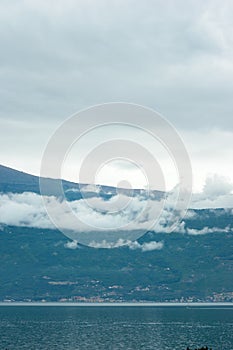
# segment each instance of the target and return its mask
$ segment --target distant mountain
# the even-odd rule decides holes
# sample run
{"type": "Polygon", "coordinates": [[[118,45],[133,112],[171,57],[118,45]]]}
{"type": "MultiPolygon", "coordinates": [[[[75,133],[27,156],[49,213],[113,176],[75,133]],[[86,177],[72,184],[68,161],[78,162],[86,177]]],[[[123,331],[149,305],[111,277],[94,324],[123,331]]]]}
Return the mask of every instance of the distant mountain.
{"type": "MultiPolygon", "coordinates": [[[[0,166],[0,193],[16,193],[31,192],[39,194],[40,193],[39,178],[40,177],[32,175],[1,165],[0,166]]],[[[117,193],[123,193],[128,196],[133,196],[145,193],[147,192],[145,190],[137,189],[132,190],[128,189],[112,187],[113,186],[98,185],[98,192],[99,196],[105,199],[109,199],[117,193]]],[[[82,196],[80,190],[88,186],[88,184],[80,184],[63,180],[62,181],[63,189],[68,200],[79,200],[82,196]]],[[[53,179],[46,179],[48,186],[48,190],[47,195],[52,195],[54,194],[52,190],[55,183],[61,180],[53,179]]],[[[164,196],[164,192],[155,190],[151,192],[153,198],[159,199],[164,196]]],[[[92,197],[96,196],[96,192],[92,190],[88,190],[84,192],[86,197],[92,197]]]]}
{"type": "MultiPolygon", "coordinates": [[[[56,301],[61,300],[84,301],[233,301],[233,228],[232,211],[223,209],[203,209],[201,210],[192,210],[184,220],[184,227],[189,229],[186,233],[178,232],[170,234],[159,232],[148,232],[134,245],[112,249],[97,249],[83,246],[69,240],[57,230],[0,225],[0,301],[7,300],[15,300],[19,301],[36,300],[56,301]],[[156,249],[156,242],[161,242],[163,249],[156,249]]],[[[4,166],[0,166],[0,193],[17,193],[30,192],[39,193],[39,178],[4,166]]],[[[81,195],[79,185],[68,181],[62,181],[69,200],[79,199],[81,195]]],[[[117,193],[117,188],[100,185],[99,190],[101,196],[106,200],[117,193]]],[[[163,196],[163,192],[155,191],[155,197],[163,196]]],[[[97,194],[89,190],[90,197],[97,194]]],[[[136,190],[138,195],[144,193],[140,190],[136,190]]],[[[55,180],[49,179],[52,187],[55,180]]],[[[127,190],[121,189],[125,193],[132,195],[127,190]]]]}
{"type": "Polygon", "coordinates": [[[4,226],[0,232],[0,300],[15,300],[19,301],[36,300],[56,301],[65,299],[76,301],[233,301],[233,233],[218,232],[208,235],[183,235],[178,233],[168,234],[156,234],[149,233],[140,240],[141,244],[152,240],[163,241],[164,249],[144,252],[140,249],[132,249],[125,247],[114,249],[97,249],[81,246],[76,249],[69,249],[67,245],[68,239],[58,231],[4,226]]]}
{"type": "Polygon", "coordinates": [[[10,168],[2,165],[0,165],[0,192],[4,192],[21,193],[26,191],[39,193],[39,180],[37,176],[30,175],[26,173],[16,170],[10,168]]]}

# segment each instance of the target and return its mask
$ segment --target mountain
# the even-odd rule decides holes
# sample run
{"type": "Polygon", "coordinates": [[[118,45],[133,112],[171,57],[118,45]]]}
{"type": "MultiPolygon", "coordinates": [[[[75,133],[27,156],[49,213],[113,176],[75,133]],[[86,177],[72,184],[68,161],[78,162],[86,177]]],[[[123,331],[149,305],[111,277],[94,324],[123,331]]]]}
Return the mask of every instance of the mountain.
{"type": "MultiPolygon", "coordinates": [[[[1,165],[0,166],[0,193],[16,193],[31,192],[35,193],[40,194],[39,177],[32,175],[1,165]]],[[[98,185],[98,192],[99,196],[105,198],[103,199],[108,199],[116,195],[117,191],[124,194],[128,196],[143,194],[145,190],[138,189],[134,189],[132,195],[132,190],[128,189],[112,187],[113,186],[98,185]]],[[[82,197],[81,190],[90,185],[86,184],[81,184],[68,181],[62,179],[62,185],[67,199],[71,201],[80,199],[82,197]]],[[[49,188],[54,188],[54,184],[61,180],[45,178],[48,186],[48,192],[44,194],[50,195],[55,194],[49,188]]],[[[164,196],[164,192],[155,190],[152,193],[153,198],[159,199],[164,196]]],[[[93,190],[85,191],[85,197],[92,197],[96,196],[96,192],[93,190]]]]}
{"type": "Polygon", "coordinates": [[[62,299],[96,301],[233,301],[233,284],[232,280],[233,266],[233,234],[221,232],[198,236],[175,234],[156,234],[141,238],[140,243],[152,240],[163,241],[164,247],[160,250],[142,252],[141,250],[122,247],[115,249],[97,249],[81,246],[76,249],[68,249],[67,244],[68,239],[58,231],[6,226],[1,228],[0,237],[0,254],[1,258],[0,271],[0,300],[8,300],[25,301],[29,300],[40,301],[57,301],[62,299]]]}
{"type": "Polygon", "coordinates": [[[27,191],[32,192],[39,193],[39,181],[38,177],[10,168],[2,165],[0,165],[0,192],[6,193],[4,192],[21,193],[27,191]]]}
{"type": "MultiPolygon", "coordinates": [[[[61,300],[86,301],[233,301],[233,234],[232,211],[223,209],[204,209],[191,211],[184,220],[184,227],[189,229],[184,232],[176,232],[169,234],[162,232],[148,232],[134,244],[113,249],[97,249],[81,245],[71,241],[57,230],[0,224],[0,301],[6,300],[27,301],[56,301],[61,300]]],[[[22,193],[26,191],[39,193],[39,182],[38,177],[26,174],[0,165],[0,193],[22,193]]],[[[102,186],[101,191],[105,199],[117,190],[112,187],[102,186]]],[[[80,185],[64,181],[67,190],[78,189],[80,185]]]]}

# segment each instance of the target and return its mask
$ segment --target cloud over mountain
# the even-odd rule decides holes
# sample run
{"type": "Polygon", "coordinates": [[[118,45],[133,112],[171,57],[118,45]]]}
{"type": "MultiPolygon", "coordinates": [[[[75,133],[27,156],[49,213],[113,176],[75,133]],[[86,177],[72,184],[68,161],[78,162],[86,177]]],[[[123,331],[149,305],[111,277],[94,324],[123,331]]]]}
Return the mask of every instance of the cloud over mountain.
{"type": "MultiPolygon", "coordinates": [[[[41,228],[55,228],[54,224],[49,217],[44,206],[45,201],[47,208],[58,226],[62,229],[80,232],[89,232],[101,230],[107,231],[129,231],[138,230],[146,232],[149,230],[157,232],[169,232],[170,221],[174,219],[174,215],[176,196],[176,189],[168,194],[163,204],[162,199],[156,200],[146,198],[139,194],[133,198],[121,193],[116,195],[107,200],[99,197],[97,192],[95,197],[85,198],[68,202],[62,201],[54,197],[47,196],[43,198],[38,194],[27,192],[19,194],[15,193],[0,194],[0,223],[6,225],[23,226],[41,228]],[[67,208],[71,208],[72,216],[67,209],[67,208]]],[[[194,194],[189,208],[224,208],[230,212],[233,207],[232,185],[226,179],[215,176],[215,177],[207,179],[202,193],[194,194]]],[[[191,234],[205,234],[218,231],[231,232],[231,227],[220,228],[218,227],[204,227],[200,229],[186,227],[185,220],[179,220],[175,228],[176,232],[191,234]]],[[[111,247],[116,247],[119,243],[128,245],[130,249],[140,249],[143,251],[156,249],[160,249],[156,242],[146,243],[142,246],[136,243],[121,237],[111,247]]],[[[111,246],[110,242],[92,240],[93,246],[111,246]]],[[[185,218],[190,218],[195,214],[190,209],[185,218]]],[[[67,247],[72,249],[76,248],[74,243],[67,247]]],[[[177,218],[179,219],[179,215],[184,214],[177,212],[177,218]]]]}

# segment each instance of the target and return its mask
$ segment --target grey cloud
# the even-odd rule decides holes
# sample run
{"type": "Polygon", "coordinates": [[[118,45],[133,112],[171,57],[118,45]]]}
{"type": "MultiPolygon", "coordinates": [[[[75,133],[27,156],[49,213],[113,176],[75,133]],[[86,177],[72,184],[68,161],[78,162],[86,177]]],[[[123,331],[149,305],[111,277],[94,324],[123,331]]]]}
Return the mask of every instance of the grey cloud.
{"type": "MultiPolygon", "coordinates": [[[[144,2],[129,0],[71,1],[60,0],[55,4],[44,0],[22,1],[13,0],[0,2],[0,42],[1,48],[0,67],[0,125],[1,131],[0,148],[4,150],[1,163],[30,172],[39,174],[41,155],[51,134],[65,118],[79,110],[94,104],[112,101],[132,102],[148,106],[157,110],[169,119],[172,124],[190,138],[190,131],[205,132],[205,142],[212,144],[212,129],[233,131],[232,109],[233,69],[232,59],[233,51],[233,4],[228,0],[187,1],[182,0],[174,1],[148,0],[144,2]]],[[[216,145],[211,148],[209,153],[216,155],[219,139],[224,139],[224,132],[216,136],[216,145]]],[[[192,143],[198,146],[199,152],[209,159],[209,154],[205,154],[199,139],[193,138],[192,143]]],[[[227,165],[231,156],[224,154],[221,158],[227,165]]],[[[226,167],[220,169],[224,175],[226,167]]],[[[199,164],[196,173],[201,172],[199,164]]]]}
{"type": "Polygon", "coordinates": [[[45,121],[48,117],[58,121],[80,108],[93,104],[113,100],[121,100],[145,104],[158,109],[177,125],[188,128],[192,125],[198,128],[200,120],[203,126],[216,125],[220,127],[228,127],[231,122],[230,113],[232,107],[230,90],[232,89],[231,50],[232,5],[228,2],[208,1],[204,3],[197,1],[186,2],[182,1],[165,3],[161,1],[134,2],[130,1],[92,1],[88,2],[60,1],[56,7],[48,6],[45,1],[21,2],[12,1],[10,5],[5,2],[1,2],[0,40],[2,49],[1,62],[1,81],[4,86],[1,105],[2,112],[14,119],[41,119],[45,121]],[[219,120],[220,111],[224,118],[219,120]]]}

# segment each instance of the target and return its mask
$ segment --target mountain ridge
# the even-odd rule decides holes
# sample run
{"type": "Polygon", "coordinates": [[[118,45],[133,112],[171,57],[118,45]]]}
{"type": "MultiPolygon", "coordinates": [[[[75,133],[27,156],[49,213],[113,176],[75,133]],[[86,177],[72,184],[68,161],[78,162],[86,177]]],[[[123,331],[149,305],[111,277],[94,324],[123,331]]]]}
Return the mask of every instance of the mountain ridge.
{"type": "MultiPolygon", "coordinates": [[[[8,193],[6,192],[16,193],[31,192],[35,193],[40,194],[40,177],[38,176],[29,174],[25,172],[14,169],[4,165],[0,165],[0,193],[8,193]]],[[[61,181],[63,188],[66,193],[66,199],[71,200],[79,199],[82,197],[80,193],[82,189],[83,189],[87,186],[93,185],[86,183],[77,183],[69,181],[62,179],[46,178],[42,178],[47,181],[47,185],[53,187],[53,183],[54,184],[61,181]],[[67,193],[73,190],[78,192],[75,193],[67,193]]],[[[146,193],[146,190],[140,189],[129,189],[116,187],[112,186],[102,185],[96,185],[99,191],[99,195],[103,197],[110,197],[115,195],[118,193],[122,193],[130,196],[134,195],[138,195],[142,193],[146,193]]],[[[165,192],[157,190],[152,190],[151,193],[158,199],[165,195],[165,192]]],[[[89,190],[89,196],[92,196],[97,193],[89,190]]],[[[54,194],[48,190],[48,193],[44,193],[48,195],[54,194]]]]}

